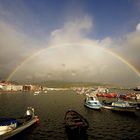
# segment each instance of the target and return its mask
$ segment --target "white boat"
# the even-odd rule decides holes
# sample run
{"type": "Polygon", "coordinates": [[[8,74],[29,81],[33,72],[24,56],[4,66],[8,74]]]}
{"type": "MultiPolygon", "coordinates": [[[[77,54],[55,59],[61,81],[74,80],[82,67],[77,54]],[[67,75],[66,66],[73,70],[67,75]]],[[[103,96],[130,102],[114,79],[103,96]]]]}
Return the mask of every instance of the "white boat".
{"type": "Polygon", "coordinates": [[[102,105],[103,108],[115,111],[124,112],[135,112],[137,110],[137,106],[136,105],[132,105],[128,102],[127,101],[119,100],[120,101],[110,102],[103,101],[103,107],[102,105]]]}
{"type": "Polygon", "coordinates": [[[0,118],[0,135],[2,135],[7,132],[9,132],[16,128],[17,127],[17,123],[16,119],[12,118],[0,118]]]}
{"type": "Polygon", "coordinates": [[[16,119],[12,119],[10,118],[6,119],[2,118],[2,121],[0,118],[0,121],[2,125],[0,125],[0,140],[5,140],[12,137],[13,136],[19,133],[32,125],[39,121],[39,120],[38,116],[35,116],[34,113],[34,109],[32,108],[30,108],[32,112],[32,114],[28,116],[24,116],[16,119]]]}
{"type": "Polygon", "coordinates": [[[136,94],[136,99],[139,100],[140,100],[140,94],[138,94],[140,93],[136,94]]]}
{"type": "Polygon", "coordinates": [[[38,95],[40,92],[41,91],[36,91],[35,90],[34,95],[38,95]]]}
{"type": "Polygon", "coordinates": [[[98,93],[108,93],[109,91],[109,89],[108,88],[98,87],[95,92],[98,93]]]}
{"type": "Polygon", "coordinates": [[[136,86],[138,87],[134,88],[135,91],[140,91],[140,86],[136,86]]]}
{"type": "Polygon", "coordinates": [[[85,100],[85,104],[84,105],[89,108],[93,109],[97,109],[97,110],[101,109],[102,105],[101,104],[97,98],[98,97],[91,96],[87,96],[85,100]]]}

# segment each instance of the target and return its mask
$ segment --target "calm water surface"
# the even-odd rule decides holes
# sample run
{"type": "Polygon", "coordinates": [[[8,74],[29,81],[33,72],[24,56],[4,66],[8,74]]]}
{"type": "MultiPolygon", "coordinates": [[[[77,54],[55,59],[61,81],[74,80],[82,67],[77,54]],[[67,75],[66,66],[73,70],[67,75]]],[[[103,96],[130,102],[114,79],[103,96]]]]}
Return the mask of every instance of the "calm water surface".
{"type": "Polygon", "coordinates": [[[41,93],[35,97],[32,93],[8,93],[0,94],[0,117],[18,117],[25,113],[27,107],[32,105],[35,109],[35,113],[40,117],[40,123],[31,127],[23,132],[12,138],[11,140],[67,140],[69,139],[65,131],[64,122],[64,118],[65,112],[69,109],[74,109],[85,117],[88,121],[90,126],[87,131],[87,135],[84,137],[74,139],[89,140],[99,140],[103,139],[108,140],[140,140],[140,112],[137,112],[136,115],[121,114],[113,112],[109,110],[95,111],[84,107],[84,95],[78,95],[73,91],[50,91],[47,93],[41,93]]]}

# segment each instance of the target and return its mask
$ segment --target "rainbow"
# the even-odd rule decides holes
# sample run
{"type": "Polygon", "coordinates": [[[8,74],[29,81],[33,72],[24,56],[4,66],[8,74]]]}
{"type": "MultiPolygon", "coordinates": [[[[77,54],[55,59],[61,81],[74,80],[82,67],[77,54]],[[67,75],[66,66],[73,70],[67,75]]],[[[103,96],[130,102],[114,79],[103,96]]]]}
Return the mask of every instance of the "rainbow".
{"type": "MultiPolygon", "coordinates": [[[[10,81],[12,78],[21,67],[29,61],[39,55],[43,52],[48,49],[53,49],[59,47],[63,47],[75,45],[76,46],[81,46],[96,47],[98,47],[91,44],[85,44],[81,43],[83,44],[77,43],[73,43],[75,44],[61,44],[53,46],[48,46],[47,48],[40,50],[36,52],[32,55],[23,60],[10,74],[7,78],[6,81],[10,81]]],[[[120,61],[127,66],[128,66],[129,69],[133,72],[139,77],[140,77],[140,71],[136,68],[129,62],[126,60],[121,56],[107,48],[100,47],[100,49],[102,49],[107,53],[111,55],[120,61]]]]}

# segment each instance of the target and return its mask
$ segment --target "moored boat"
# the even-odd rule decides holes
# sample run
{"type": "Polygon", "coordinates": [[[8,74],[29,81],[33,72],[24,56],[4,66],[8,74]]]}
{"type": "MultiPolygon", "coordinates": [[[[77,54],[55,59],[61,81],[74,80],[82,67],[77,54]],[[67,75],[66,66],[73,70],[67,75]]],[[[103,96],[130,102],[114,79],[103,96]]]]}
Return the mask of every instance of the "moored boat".
{"type": "Polygon", "coordinates": [[[86,119],[81,115],[75,111],[73,110],[68,110],[65,115],[65,119],[64,117],[66,131],[69,133],[69,132],[72,133],[76,133],[80,134],[86,132],[86,131],[89,126],[89,125],[86,119]]]}
{"type": "Polygon", "coordinates": [[[41,91],[36,91],[35,90],[34,95],[38,95],[40,92],[41,91]]]}
{"type": "Polygon", "coordinates": [[[140,91],[140,86],[138,86],[133,89],[136,91],[140,91]]]}
{"type": "Polygon", "coordinates": [[[102,107],[106,109],[109,109],[114,111],[127,112],[135,112],[137,108],[136,106],[132,105],[129,104],[129,102],[121,100],[113,102],[109,102],[103,101],[103,102],[102,106],[103,105],[102,107]]]}
{"type": "Polygon", "coordinates": [[[119,95],[117,93],[113,92],[109,93],[97,93],[96,96],[99,97],[104,97],[111,98],[115,98],[119,95]]]}
{"type": "Polygon", "coordinates": [[[39,120],[38,116],[35,116],[34,113],[34,108],[31,108],[31,107],[26,111],[28,112],[30,108],[30,110],[31,114],[28,114],[22,117],[16,119],[10,118],[4,118],[0,119],[0,140],[5,140],[12,137],[13,136],[19,133],[32,125],[39,121],[39,120]]]}
{"type": "Polygon", "coordinates": [[[101,109],[102,105],[101,104],[97,98],[98,97],[91,96],[87,96],[85,100],[85,104],[84,105],[89,108],[98,110],[101,109]]]}

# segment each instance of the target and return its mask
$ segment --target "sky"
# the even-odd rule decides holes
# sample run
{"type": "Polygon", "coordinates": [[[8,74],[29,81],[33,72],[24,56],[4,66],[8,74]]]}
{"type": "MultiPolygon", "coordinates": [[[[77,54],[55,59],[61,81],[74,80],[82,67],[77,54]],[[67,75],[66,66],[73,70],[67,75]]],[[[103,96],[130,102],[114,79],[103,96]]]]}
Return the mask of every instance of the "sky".
{"type": "Polygon", "coordinates": [[[4,0],[0,0],[0,79],[6,79],[21,82],[33,82],[38,81],[38,82],[50,80],[72,81],[83,82],[99,82],[115,84],[130,85],[140,85],[140,54],[139,56],[140,48],[140,0],[59,0],[4,0]]]}

